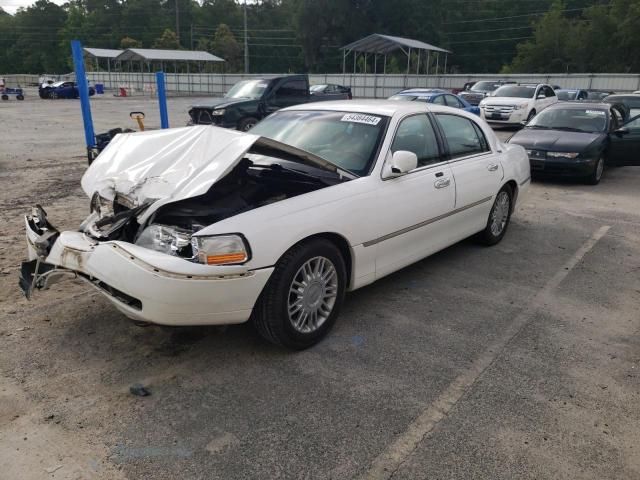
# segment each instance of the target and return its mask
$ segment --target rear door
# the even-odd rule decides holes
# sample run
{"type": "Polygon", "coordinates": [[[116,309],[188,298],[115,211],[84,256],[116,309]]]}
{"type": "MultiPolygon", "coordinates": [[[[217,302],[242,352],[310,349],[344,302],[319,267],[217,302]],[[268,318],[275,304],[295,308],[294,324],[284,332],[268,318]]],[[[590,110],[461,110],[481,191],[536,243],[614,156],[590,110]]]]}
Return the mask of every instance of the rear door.
{"type": "Polygon", "coordinates": [[[480,126],[474,121],[461,115],[445,113],[436,113],[435,117],[445,142],[449,160],[456,185],[455,214],[456,222],[453,227],[458,235],[463,238],[479,231],[485,226],[494,196],[497,192],[503,177],[503,170],[500,160],[500,153],[492,151],[485,134],[480,126]]]}
{"type": "Polygon", "coordinates": [[[610,133],[610,146],[607,158],[607,164],[617,166],[640,166],[640,115],[637,115],[626,123],[621,128],[610,133]]]}

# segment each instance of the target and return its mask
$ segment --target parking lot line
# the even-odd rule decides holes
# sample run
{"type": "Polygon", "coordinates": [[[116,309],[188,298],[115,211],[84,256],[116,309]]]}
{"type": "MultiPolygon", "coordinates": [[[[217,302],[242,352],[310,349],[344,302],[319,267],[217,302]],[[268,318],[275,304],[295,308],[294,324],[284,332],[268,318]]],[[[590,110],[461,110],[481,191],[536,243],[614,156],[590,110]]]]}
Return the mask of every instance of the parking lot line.
{"type": "Polygon", "coordinates": [[[486,349],[474,362],[471,367],[456,378],[433,403],[428,406],[387,449],[380,454],[372,463],[366,473],[361,476],[362,480],[379,480],[391,478],[399,468],[417,447],[422,440],[426,438],[439,422],[445,418],[456,404],[483,373],[496,359],[510,342],[526,325],[537,310],[544,307],[548,302],[553,292],[583,258],[609,230],[611,226],[602,226],[596,231],[584,243],[531,300],[516,317],[499,338],[486,349]]]}

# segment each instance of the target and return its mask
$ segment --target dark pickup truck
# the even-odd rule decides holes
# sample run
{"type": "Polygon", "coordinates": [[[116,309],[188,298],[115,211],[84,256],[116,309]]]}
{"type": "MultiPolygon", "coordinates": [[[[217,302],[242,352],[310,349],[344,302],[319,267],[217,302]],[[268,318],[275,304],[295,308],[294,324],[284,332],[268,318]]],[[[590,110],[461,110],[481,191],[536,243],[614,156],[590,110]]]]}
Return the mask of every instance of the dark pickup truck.
{"type": "Polygon", "coordinates": [[[309,80],[307,75],[289,75],[280,77],[244,80],[236,83],[223,98],[211,99],[208,103],[192,106],[189,112],[190,124],[205,124],[247,131],[263,118],[273,112],[286,107],[318,100],[312,98],[309,91],[309,80]]]}

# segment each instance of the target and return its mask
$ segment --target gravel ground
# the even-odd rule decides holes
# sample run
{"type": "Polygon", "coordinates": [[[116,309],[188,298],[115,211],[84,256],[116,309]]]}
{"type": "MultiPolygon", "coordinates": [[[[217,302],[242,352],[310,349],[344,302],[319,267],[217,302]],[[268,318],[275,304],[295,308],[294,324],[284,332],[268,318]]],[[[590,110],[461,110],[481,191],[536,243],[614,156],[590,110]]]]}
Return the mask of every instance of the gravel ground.
{"type": "MultiPolygon", "coordinates": [[[[266,344],[246,325],[223,328],[138,328],[83,283],[66,282],[26,302],[17,286],[18,267],[24,255],[22,216],[32,204],[41,202],[58,228],[76,228],[87,212],[87,202],[78,183],[86,166],[78,101],[42,101],[30,90],[25,102],[1,102],[0,207],[0,477],[8,479],[352,479],[640,479],[640,255],[640,168],[611,169],[598,187],[569,182],[536,182],[515,216],[502,244],[485,249],[467,240],[348,296],[342,315],[332,333],[317,347],[296,354],[266,344]],[[152,393],[147,398],[130,395],[129,386],[143,383],[152,393]]],[[[135,128],[128,111],[145,110],[149,128],[160,125],[156,103],[149,99],[92,98],[97,133],[116,126],[135,128]]],[[[184,125],[187,106],[198,99],[169,99],[171,125],[184,125]]]]}

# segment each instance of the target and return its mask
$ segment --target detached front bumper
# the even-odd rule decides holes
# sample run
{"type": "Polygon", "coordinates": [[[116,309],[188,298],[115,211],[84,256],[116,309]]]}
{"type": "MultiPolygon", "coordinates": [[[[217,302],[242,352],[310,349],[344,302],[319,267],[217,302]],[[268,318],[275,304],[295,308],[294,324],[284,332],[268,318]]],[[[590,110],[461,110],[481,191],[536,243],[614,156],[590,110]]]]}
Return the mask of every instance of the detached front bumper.
{"type": "Polygon", "coordinates": [[[46,220],[43,210],[36,223],[31,216],[25,217],[28,261],[23,263],[20,285],[28,298],[35,289],[44,289],[66,277],[74,277],[86,280],[108,298],[119,310],[132,319],[165,325],[205,325],[241,323],[248,320],[255,303],[274,268],[251,270],[241,266],[212,266],[196,264],[182,259],[119,241],[98,242],[81,232],[57,232],[46,220]]]}

